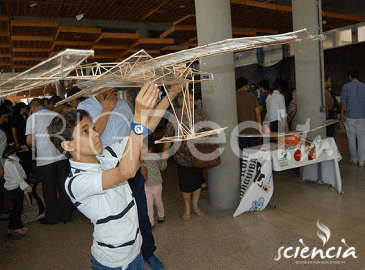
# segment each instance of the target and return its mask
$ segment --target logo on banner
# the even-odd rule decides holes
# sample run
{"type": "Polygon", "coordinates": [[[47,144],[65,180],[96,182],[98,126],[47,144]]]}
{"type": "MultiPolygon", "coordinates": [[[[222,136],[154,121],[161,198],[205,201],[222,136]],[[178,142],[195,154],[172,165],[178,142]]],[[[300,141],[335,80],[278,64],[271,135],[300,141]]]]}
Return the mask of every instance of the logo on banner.
{"type": "MultiPolygon", "coordinates": [[[[287,259],[291,258],[300,259],[306,259],[310,258],[311,260],[304,260],[296,261],[296,264],[344,264],[344,261],[335,261],[337,260],[326,261],[323,259],[344,259],[351,256],[354,258],[357,258],[354,247],[350,247],[346,244],[345,239],[340,240],[345,246],[334,247],[330,247],[326,249],[319,248],[315,247],[312,250],[304,244],[303,239],[299,239],[299,241],[302,246],[294,247],[288,247],[286,248],[283,246],[278,249],[278,255],[274,258],[276,262],[283,258],[287,259]],[[320,259],[318,262],[312,259],[320,259]]],[[[317,223],[318,230],[317,235],[322,241],[324,247],[328,241],[331,235],[330,229],[318,220],[317,223]]]]}
{"type": "Polygon", "coordinates": [[[294,153],[294,157],[295,161],[299,162],[301,159],[302,154],[300,149],[297,149],[294,153]]]}

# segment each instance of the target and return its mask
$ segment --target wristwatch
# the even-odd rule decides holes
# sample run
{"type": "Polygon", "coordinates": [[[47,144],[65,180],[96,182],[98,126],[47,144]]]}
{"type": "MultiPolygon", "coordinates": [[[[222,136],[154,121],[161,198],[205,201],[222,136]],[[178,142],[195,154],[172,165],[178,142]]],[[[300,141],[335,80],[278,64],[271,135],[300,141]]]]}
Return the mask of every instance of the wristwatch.
{"type": "Polygon", "coordinates": [[[137,135],[148,135],[152,134],[152,131],[143,125],[139,123],[136,123],[132,122],[131,125],[131,130],[133,130],[133,132],[137,135]]]}

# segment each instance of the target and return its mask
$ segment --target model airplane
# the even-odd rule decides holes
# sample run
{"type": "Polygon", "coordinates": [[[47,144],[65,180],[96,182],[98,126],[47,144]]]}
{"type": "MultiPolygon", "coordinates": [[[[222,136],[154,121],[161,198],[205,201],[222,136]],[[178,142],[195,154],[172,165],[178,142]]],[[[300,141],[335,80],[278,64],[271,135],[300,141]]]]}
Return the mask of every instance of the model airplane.
{"type": "MultiPolygon", "coordinates": [[[[14,77],[0,83],[0,97],[26,91],[61,80],[78,80],[77,86],[83,90],[69,98],[62,100],[59,104],[65,103],[81,96],[92,96],[116,87],[140,87],[147,82],[153,82],[163,88],[169,98],[166,86],[180,84],[183,93],[187,94],[189,90],[189,85],[198,82],[213,80],[213,74],[196,70],[191,67],[194,62],[200,58],[220,55],[226,53],[253,49],[266,46],[271,46],[296,42],[323,39],[324,35],[310,36],[306,29],[278,35],[265,36],[230,39],[153,58],[143,50],[136,53],[121,62],[104,64],[96,63],[81,65],[88,57],[94,55],[94,50],[80,50],[68,49],[24,72],[14,77]]],[[[163,138],[161,142],[193,139],[198,137],[211,135],[220,132],[226,128],[195,134],[193,125],[185,128],[177,118],[179,127],[178,135],[170,138],[163,138]]],[[[192,108],[190,117],[195,114],[192,108]]]]}

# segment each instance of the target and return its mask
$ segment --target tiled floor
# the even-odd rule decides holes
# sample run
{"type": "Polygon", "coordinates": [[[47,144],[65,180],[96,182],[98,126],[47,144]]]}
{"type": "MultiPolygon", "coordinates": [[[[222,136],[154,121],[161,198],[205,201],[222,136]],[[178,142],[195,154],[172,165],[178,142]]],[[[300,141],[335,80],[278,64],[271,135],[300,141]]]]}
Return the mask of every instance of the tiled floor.
{"type": "MultiPolygon", "coordinates": [[[[274,173],[275,189],[272,201],[277,206],[275,210],[268,208],[261,212],[243,214],[235,218],[231,217],[235,209],[221,210],[212,208],[208,203],[208,190],[203,191],[200,206],[208,215],[203,218],[193,216],[191,221],[185,222],[181,219],[182,211],[182,199],[177,189],[176,170],[172,162],[164,174],[164,199],[166,215],[166,223],[158,224],[153,231],[157,245],[156,255],[160,257],[165,264],[165,268],[174,270],[187,269],[199,270],[212,269],[305,269],[365,269],[365,168],[347,163],[348,156],[346,136],[340,133],[336,139],[343,158],[340,164],[344,194],[338,194],[334,188],[301,182],[298,170],[274,173]],[[332,254],[337,254],[338,249],[342,246],[342,253],[348,248],[341,242],[342,238],[349,247],[355,247],[356,259],[350,256],[346,259],[339,258],[319,260],[319,255],[313,259],[288,259],[282,258],[278,261],[274,260],[280,247],[304,248],[303,244],[311,250],[315,247],[325,251],[330,247],[336,247],[332,254]],[[322,241],[317,235],[318,230],[317,223],[319,219],[321,223],[328,227],[331,233],[328,243],[324,247],[322,241]],[[312,265],[300,265],[298,261],[303,261],[312,265]],[[298,240],[302,239],[303,245],[298,240]]],[[[75,212],[73,223],[48,226],[35,222],[29,224],[30,231],[23,240],[0,242],[0,269],[90,269],[89,254],[92,238],[92,227],[89,221],[80,214],[75,212]]],[[[1,221],[0,226],[1,237],[5,237],[7,222],[1,221]]],[[[295,252],[290,250],[289,255],[295,252]]]]}

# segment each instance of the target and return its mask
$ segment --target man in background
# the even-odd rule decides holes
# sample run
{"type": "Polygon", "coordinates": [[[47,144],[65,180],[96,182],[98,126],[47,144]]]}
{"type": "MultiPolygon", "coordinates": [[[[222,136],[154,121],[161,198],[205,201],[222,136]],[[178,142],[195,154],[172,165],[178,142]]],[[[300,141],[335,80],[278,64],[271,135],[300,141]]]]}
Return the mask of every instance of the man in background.
{"type": "Polygon", "coordinates": [[[343,87],[341,97],[341,121],[343,121],[345,126],[348,139],[350,155],[351,155],[349,162],[355,164],[359,164],[359,166],[364,166],[365,156],[365,84],[358,81],[359,73],[357,69],[352,69],[347,72],[347,75],[350,82],[345,84],[343,87]]]}

